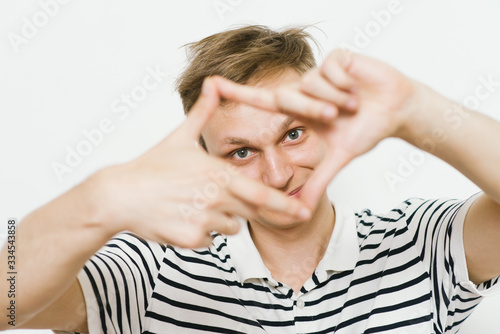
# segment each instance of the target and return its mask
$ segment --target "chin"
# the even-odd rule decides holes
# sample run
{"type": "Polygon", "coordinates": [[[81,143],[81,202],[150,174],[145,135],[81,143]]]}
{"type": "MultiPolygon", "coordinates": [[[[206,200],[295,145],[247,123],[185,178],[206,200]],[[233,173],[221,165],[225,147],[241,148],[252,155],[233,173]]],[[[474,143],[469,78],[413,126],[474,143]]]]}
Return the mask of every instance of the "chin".
{"type": "Polygon", "coordinates": [[[303,221],[299,221],[284,214],[280,214],[265,210],[260,209],[258,216],[255,220],[265,225],[275,228],[285,229],[294,227],[306,223],[303,221]]]}

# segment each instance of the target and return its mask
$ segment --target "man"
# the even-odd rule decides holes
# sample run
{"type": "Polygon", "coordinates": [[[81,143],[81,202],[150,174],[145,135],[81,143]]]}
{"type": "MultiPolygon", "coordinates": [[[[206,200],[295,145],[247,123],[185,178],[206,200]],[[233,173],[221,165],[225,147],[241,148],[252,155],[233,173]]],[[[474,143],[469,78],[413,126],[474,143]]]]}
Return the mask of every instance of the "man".
{"type": "Polygon", "coordinates": [[[103,170],[70,192],[30,215],[18,226],[29,249],[19,249],[21,258],[51,256],[55,262],[49,270],[41,263],[24,264],[24,272],[39,272],[37,282],[23,281],[25,327],[102,332],[142,332],[299,333],[455,332],[483,296],[498,289],[500,225],[498,221],[500,195],[499,154],[488,149],[486,143],[498,141],[500,125],[475,112],[460,110],[470,115],[458,132],[450,128],[447,119],[454,105],[426,87],[411,80],[385,64],[366,57],[335,51],[316,69],[304,31],[294,28],[279,33],[260,27],[246,27],[211,36],[191,46],[191,62],[178,85],[189,119],[160,145],[133,162],[103,170]],[[330,203],[325,192],[326,184],[343,166],[387,137],[399,137],[417,146],[439,129],[447,138],[423,148],[450,163],[484,190],[466,201],[409,199],[383,217],[366,210],[355,214],[330,203]],[[148,242],[131,234],[119,234],[89,260],[78,274],[80,268],[114,233],[127,230],[159,243],[148,242]],[[248,218],[237,235],[225,236],[238,230],[229,214],[248,218]],[[213,158],[201,154],[191,142],[201,134],[200,143],[213,158]],[[298,201],[285,200],[282,193],[311,207],[310,217],[298,201]],[[240,86],[220,77],[203,80],[209,76],[221,76],[249,86],[240,86]],[[177,247],[209,246],[193,250],[177,247]],[[224,234],[207,235],[212,229],[224,234]],[[219,107],[219,94],[226,99],[219,107]],[[256,180],[278,191],[272,192],[256,180]]]}

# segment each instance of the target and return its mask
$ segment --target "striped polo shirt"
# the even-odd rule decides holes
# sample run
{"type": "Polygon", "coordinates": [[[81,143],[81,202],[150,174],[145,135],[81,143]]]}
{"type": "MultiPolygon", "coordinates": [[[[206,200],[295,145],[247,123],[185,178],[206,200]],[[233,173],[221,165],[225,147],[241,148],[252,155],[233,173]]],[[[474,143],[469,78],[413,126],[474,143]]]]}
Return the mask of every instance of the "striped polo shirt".
{"type": "MultiPolygon", "coordinates": [[[[335,226],[326,252],[315,271],[296,295],[289,286],[273,279],[253,243],[245,224],[239,234],[232,236],[214,234],[212,246],[204,249],[190,250],[148,242],[127,232],[116,236],[89,260],[78,276],[85,297],[90,333],[379,333],[455,333],[482,298],[498,289],[498,277],[477,286],[468,280],[462,236],[463,224],[467,210],[479,194],[465,201],[441,199],[437,200],[408,199],[385,215],[375,215],[369,209],[356,213],[335,204],[335,226]]],[[[301,263],[297,263],[295,270],[300,269],[301,263]]]]}

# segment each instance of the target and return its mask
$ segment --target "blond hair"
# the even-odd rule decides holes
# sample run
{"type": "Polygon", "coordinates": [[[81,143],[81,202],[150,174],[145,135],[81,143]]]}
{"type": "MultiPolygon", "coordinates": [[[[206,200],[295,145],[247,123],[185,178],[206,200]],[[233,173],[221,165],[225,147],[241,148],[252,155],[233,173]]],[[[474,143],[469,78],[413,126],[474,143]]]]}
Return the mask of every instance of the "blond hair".
{"type": "Polygon", "coordinates": [[[263,26],[253,25],[226,31],[209,36],[198,42],[191,43],[186,45],[189,63],[187,67],[178,79],[176,85],[182,100],[184,111],[187,114],[199,96],[204,78],[209,76],[218,75],[241,84],[253,84],[262,79],[277,75],[288,69],[293,69],[300,74],[315,66],[314,55],[308,40],[316,42],[312,36],[305,31],[305,27],[298,27],[286,28],[280,31],[275,31],[263,26]]]}

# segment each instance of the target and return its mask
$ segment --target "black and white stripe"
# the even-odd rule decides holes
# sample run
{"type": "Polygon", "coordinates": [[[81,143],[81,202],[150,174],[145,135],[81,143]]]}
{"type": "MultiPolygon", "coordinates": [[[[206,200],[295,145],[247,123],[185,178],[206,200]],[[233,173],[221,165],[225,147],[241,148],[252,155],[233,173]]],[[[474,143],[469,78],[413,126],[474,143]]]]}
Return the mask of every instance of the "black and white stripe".
{"type": "MultiPolygon", "coordinates": [[[[259,274],[242,278],[242,272],[261,260],[252,242],[232,248],[227,245],[235,240],[221,235],[214,235],[212,247],[204,250],[187,250],[150,243],[130,234],[120,234],[113,239],[90,260],[79,275],[87,306],[91,333],[317,333],[455,333],[487,292],[497,288],[498,278],[477,286],[468,281],[462,238],[463,219],[473,199],[466,201],[409,199],[384,216],[373,215],[369,210],[337,218],[331,244],[317,270],[296,296],[288,286],[275,281],[259,267],[253,271],[259,274]],[[347,268],[349,262],[339,258],[333,240],[349,240],[348,232],[354,245],[352,268],[347,268]],[[240,254],[234,249],[247,249],[246,253],[240,254]]],[[[336,207],[336,214],[343,211],[336,207]]]]}

